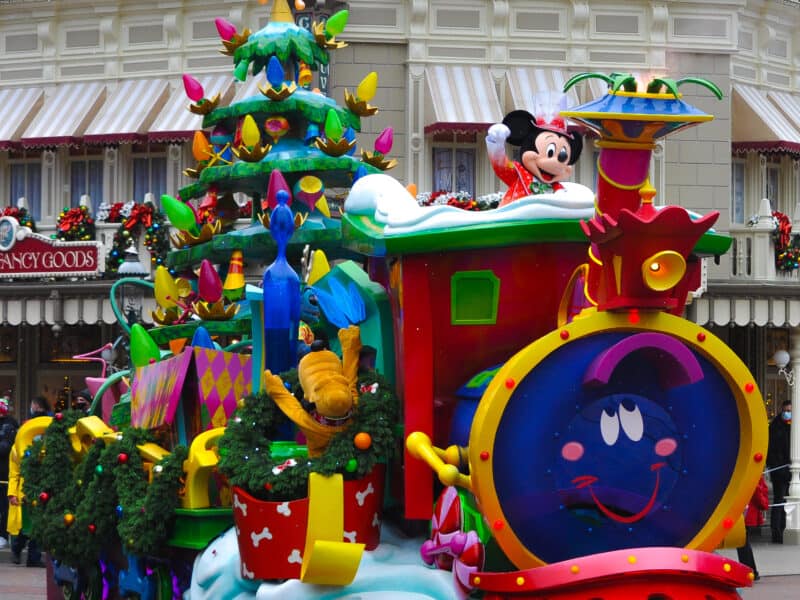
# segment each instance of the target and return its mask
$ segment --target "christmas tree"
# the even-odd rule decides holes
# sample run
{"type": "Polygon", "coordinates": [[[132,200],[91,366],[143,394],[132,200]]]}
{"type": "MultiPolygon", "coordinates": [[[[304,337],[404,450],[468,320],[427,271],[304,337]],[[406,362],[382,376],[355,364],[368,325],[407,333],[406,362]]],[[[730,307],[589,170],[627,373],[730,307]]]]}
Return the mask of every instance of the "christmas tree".
{"type": "Polygon", "coordinates": [[[305,244],[334,251],[340,247],[340,221],[332,217],[325,193],[333,189],[348,189],[360,175],[380,172],[395,165],[383,155],[391,148],[391,128],[383,132],[374,152],[363,151],[356,157],[356,134],[361,130],[361,118],[375,114],[378,109],[369,104],[377,87],[377,74],[369,73],[354,93],[345,92],[345,107],[312,86],[313,72],[329,62],[329,51],[346,46],[336,39],[346,25],[349,11],[343,10],[332,15],[324,24],[314,22],[309,30],[296,25],[286,0],[275,0],[268,25],[252,34],[248,28],[240,32],[225,19],[215,19],[224,46],[222,52],[233,57],[234,77],[243,82],[249,77],[263,77],[258,94],[220,107],[218,96],[208,98],[196,79],[184,75],[186,93],[193,102],[188,109],[203,116],[203,131],[196,132],[192,147],[197,164],[184,172],[197,181],[179,191],[181,201],[197,200],[203,221],[208,214],[222,213],[223,222],[231,212],[218,206],[231,206],[232,194],[239,192],[252,199],[252,226],[236,231],[227,231],[233,222],[229,219],[210,234],[225,236],[225,242],[211,241],[211,235],[184,238],[185,245],[205,246],[173,252],[168,263],[177,272],[205,257],[215,262],[226,262],[232,249],[242,250],[245,258],[263,258],[275,248],[271,238],[260,222],[276,205],[274,195],[267,192],[272,171],[280,171],[291,195],[289,204],[300,217],[290,250],[294,258],[305,244]]]}

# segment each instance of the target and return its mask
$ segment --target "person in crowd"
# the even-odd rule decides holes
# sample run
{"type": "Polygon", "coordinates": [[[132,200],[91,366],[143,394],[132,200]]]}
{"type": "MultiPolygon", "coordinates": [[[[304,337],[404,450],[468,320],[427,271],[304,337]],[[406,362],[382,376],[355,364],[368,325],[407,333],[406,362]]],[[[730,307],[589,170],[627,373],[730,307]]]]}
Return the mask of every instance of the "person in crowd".
{"type": "Polygon", "coordinates": [[[92,404],[92,396],[89,388],[85,388],[77,393],[73,396],[72,403],[73,410],[78,410],[87,414],[92,404]]]}
{"type": "Polygon", "coordinates": [[[38,396],[33,398],[31,402],[30,409],[29,413],[31,418],[42,416],[51,416],[51,412],[48,401],[44,396],[38,396]]]}
{"type": "Polygon", "coordinates": [[[21,457],[17,456],[16,448],[12,448],[8,465],[9,471],[9,486],[8,493],[9,513],[7,525],[9,533],[13,536],[11,546],[11,559],[14,564],[20,564],[22,551],[27,547],[26,567],[45,567],[39,547],[36,541],[28,536],[27,532],[23,531],[23,505],[25,501],[23,490],[23,480],[21,476],[21,457]]]}
{"type": "Polygon", "coordinates": [[[7,497],[9,473],[9,459],[11,451],[16,435],[18,424],[16,420],[9,412],[9,398],[3,395],[0,399],[0,548],[6,547],[8,534],[5,525],[8,513],[8,504],[7,497]]]}
{"type": "Polygon", "coordinates": [[[751,544],[752,537],[761,525],[765,523],[764,513],[769,507],[769,492],[764,477],[762,475],[747,507],[746,505],[744,517],[746,530],[745,544],[737,549],[738,561],[748,566],[753,570],[754,580],[760,579],[751,544]]]}
{"type": "Polygon", "coordinates": [[[787,495],[791,476],[789,468],[790,458],[790,435],[792,412],[792,406],[791,401],[783,401],[780,413],[770,422],[767,463],[773,490],[773,499],[770,519],[771,523],[772,543],[783,544],[783,534],[786,524],[786,515],[783,504],[787,495]]]}

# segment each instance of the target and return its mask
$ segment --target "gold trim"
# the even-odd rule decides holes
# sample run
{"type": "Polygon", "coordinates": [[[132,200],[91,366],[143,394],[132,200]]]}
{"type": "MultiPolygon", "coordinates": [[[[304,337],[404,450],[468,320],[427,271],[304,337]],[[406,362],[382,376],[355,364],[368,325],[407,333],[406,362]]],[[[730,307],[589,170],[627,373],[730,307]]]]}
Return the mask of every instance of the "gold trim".
{"type": "Polygon", "coordinates": [[[618,120],[629,121],[642,121],[685,122],[689,123],[710,121],[714,118],[713,115],[676,115],[654,114],[630,113],[594,112],[560,111],[561,116],[577,119],[618,120]]]}
{"type": "Polygon", "coordinates": [[[677,96],[671,93],[661,93],[635,92],[630,92],[622,90],[613,91],[609,90],[609,94],[627,97],[632,97],[648,99],[663,99],[667,100],[680,99],[683,95],[679,92],[677,96]]]}
{"type": "Polygon", "coordinates": [[[600,165],[598,159],[597,169],[600,176],[608,183],[614,187],[618,189],[625,190],[637,190],[643,186],[648,180],[648,176],[645,176],[645,179],[641,182],[637,184],[629,185],[624,185],[616,182],[611,179],[604,171],[600,165]]]}

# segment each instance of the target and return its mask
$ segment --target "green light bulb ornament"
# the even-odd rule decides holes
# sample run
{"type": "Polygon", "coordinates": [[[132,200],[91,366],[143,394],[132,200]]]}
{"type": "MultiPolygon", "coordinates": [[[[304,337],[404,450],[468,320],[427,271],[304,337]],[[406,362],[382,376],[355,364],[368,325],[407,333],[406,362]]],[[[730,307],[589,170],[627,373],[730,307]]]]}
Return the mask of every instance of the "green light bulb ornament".
{"type": "Polygon", "coordinates": [[[161,357],[161,352],[157,345],[147,331],[142,325],[136,323],[131,326],[130,339],[131,362],[137,368],[146,366],[153,362],[157,362],[161,357]]]}

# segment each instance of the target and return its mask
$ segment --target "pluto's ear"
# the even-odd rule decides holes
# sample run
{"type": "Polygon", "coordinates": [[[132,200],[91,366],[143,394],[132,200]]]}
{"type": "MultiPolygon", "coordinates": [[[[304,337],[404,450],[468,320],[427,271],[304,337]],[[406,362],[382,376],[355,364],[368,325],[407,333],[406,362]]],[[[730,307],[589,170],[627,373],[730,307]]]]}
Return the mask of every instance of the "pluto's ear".
{"type": "Polygon", "coordinates": [[[503,122],[509,129],[511,133],[507,140],[508,144],[518,146],[534,131],[534,117],[528,112],[524,110],[516,110],[509,113],[504,117],[503,122]]]}

